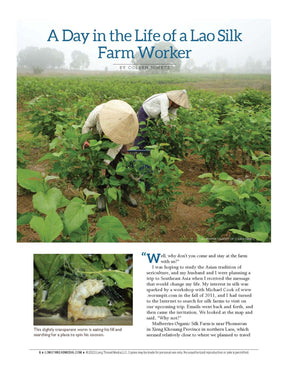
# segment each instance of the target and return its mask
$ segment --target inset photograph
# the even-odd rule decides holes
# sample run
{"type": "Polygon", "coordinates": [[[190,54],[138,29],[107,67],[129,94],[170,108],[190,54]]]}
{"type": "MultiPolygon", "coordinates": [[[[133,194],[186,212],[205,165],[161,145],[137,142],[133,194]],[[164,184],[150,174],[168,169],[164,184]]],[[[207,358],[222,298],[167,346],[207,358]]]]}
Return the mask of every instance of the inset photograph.
{"type": "Polygon", "coordinates": [[[133,325],[133,254],[34,254],[34,325],[133,325]]]}

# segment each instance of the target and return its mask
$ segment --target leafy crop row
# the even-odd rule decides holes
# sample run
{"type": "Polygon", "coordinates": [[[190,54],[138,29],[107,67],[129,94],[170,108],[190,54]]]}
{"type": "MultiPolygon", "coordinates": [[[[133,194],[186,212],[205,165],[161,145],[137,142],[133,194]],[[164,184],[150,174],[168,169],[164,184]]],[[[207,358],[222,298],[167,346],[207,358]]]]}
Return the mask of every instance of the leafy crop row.
{"type": "Polygon", "coordinates": [[[236,179],[224,172],[220,173],[217,178],[213,178],[212,174],[204,174],[198,177],[209,179],[209,184],[204,185],[199,192],[204,194],[208,197],[202,202],[202,206],[210,206],[214,216],[208,220],[214,237],[218,238],[230,232],[230,240],[235,241],[258,241],[263,242],[271,240],[271,198],[270,165],[267,161],[271,158],[266,156],[265,158],[266,162],[257,167],[250,165],[240,166],[249,172],[255,177],[242,180],[236,179]]]}

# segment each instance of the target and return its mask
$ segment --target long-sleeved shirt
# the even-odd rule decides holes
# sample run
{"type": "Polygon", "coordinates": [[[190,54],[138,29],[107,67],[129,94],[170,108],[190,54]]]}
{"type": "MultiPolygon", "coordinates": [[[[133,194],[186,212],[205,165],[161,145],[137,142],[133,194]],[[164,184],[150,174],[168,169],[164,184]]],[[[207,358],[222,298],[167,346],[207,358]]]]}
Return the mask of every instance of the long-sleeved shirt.
{"type": "Polygon", "coordinates": [[[161,94],[156,94],[147,99],[143,104],[143,108],[147,115],[151,118],[156,118],[160,116],[164,123],[167,124],[167,123],[170,119],[175,118],[177,113],[177,109],[175,108],[170,108],[169,110],[169,99],[166,93],[159,93],[161,94]]]}
{"type": "MultiPolygon", "coordinates": [[[[96,106],[93,110],[89,115],[83,127],[82,128],[82,134],[86,134],[91,130],[92,134],[97,135],[97,134],[101,136],[103,132],[100,125],[99,116],[101,110],[104,104],[99,104],[101,105],[96,106]]],[[[120,151],[122,149],[123,145],[119,145],[116,147],[108,149],[107,153],[112,159],[116,159],[115,158],[120,151]]],[[[104,160],[104,161],[106,165],[110,164],[111,160],[104,160]]]]}

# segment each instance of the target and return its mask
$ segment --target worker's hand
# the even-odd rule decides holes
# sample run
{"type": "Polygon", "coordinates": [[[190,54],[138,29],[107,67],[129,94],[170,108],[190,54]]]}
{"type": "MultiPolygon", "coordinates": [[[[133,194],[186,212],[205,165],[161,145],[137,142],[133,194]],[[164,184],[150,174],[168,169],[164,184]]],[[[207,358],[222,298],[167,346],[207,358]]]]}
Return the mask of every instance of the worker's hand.
{"type": "Polygon", "coordinates": [[[90,146],[89,142],[86,140],[83,144],[82,148],[85,149],[85,148],[90,146]]]}
{"type": "Polygon", "coordinates": [[[101,176],[105,176],[106,174],[106,169],[101,169],[101,176]]]}

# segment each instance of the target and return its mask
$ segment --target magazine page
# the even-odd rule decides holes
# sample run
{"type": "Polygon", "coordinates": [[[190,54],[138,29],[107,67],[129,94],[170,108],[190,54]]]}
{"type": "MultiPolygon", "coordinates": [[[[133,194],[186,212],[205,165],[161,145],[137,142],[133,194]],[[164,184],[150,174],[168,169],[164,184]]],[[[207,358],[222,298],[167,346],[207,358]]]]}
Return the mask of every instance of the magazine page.
{"type": "Polygon", "coordinates": [[[3,156],[5,176],[17,165],[13,187],[9,191],[5,209],[9,214],[9,247],[5,248],[3,279],[4,355],[14,372],[26,361],[31,371],[68,369],[75,372],[92,366],[110,371],[134,369],[144,363],[172,372],[180,366],[216,372],[285,370],[283,339],[286,335],[284,277],[286,262],[283,213],[279,213],[280,206],[285,208],[281,146],[285,102],[281,90],[285,84],[282,38],[284,34],[281,8],[248,1],[233,5],[225,1],[196,4],[186,1],[175,3],[153,2],[137,3],[127,0],[120,2],[49,3],[17,2],[6,32],[10,33],[7,67],[9,82],[1,103],[9,101],[5,116],[9,133],[3,156]],[[271,164],[273,172],[273,196],[271,192],[271,164]],[[14,232],[17,212],[17,238],[14,232]]]}

